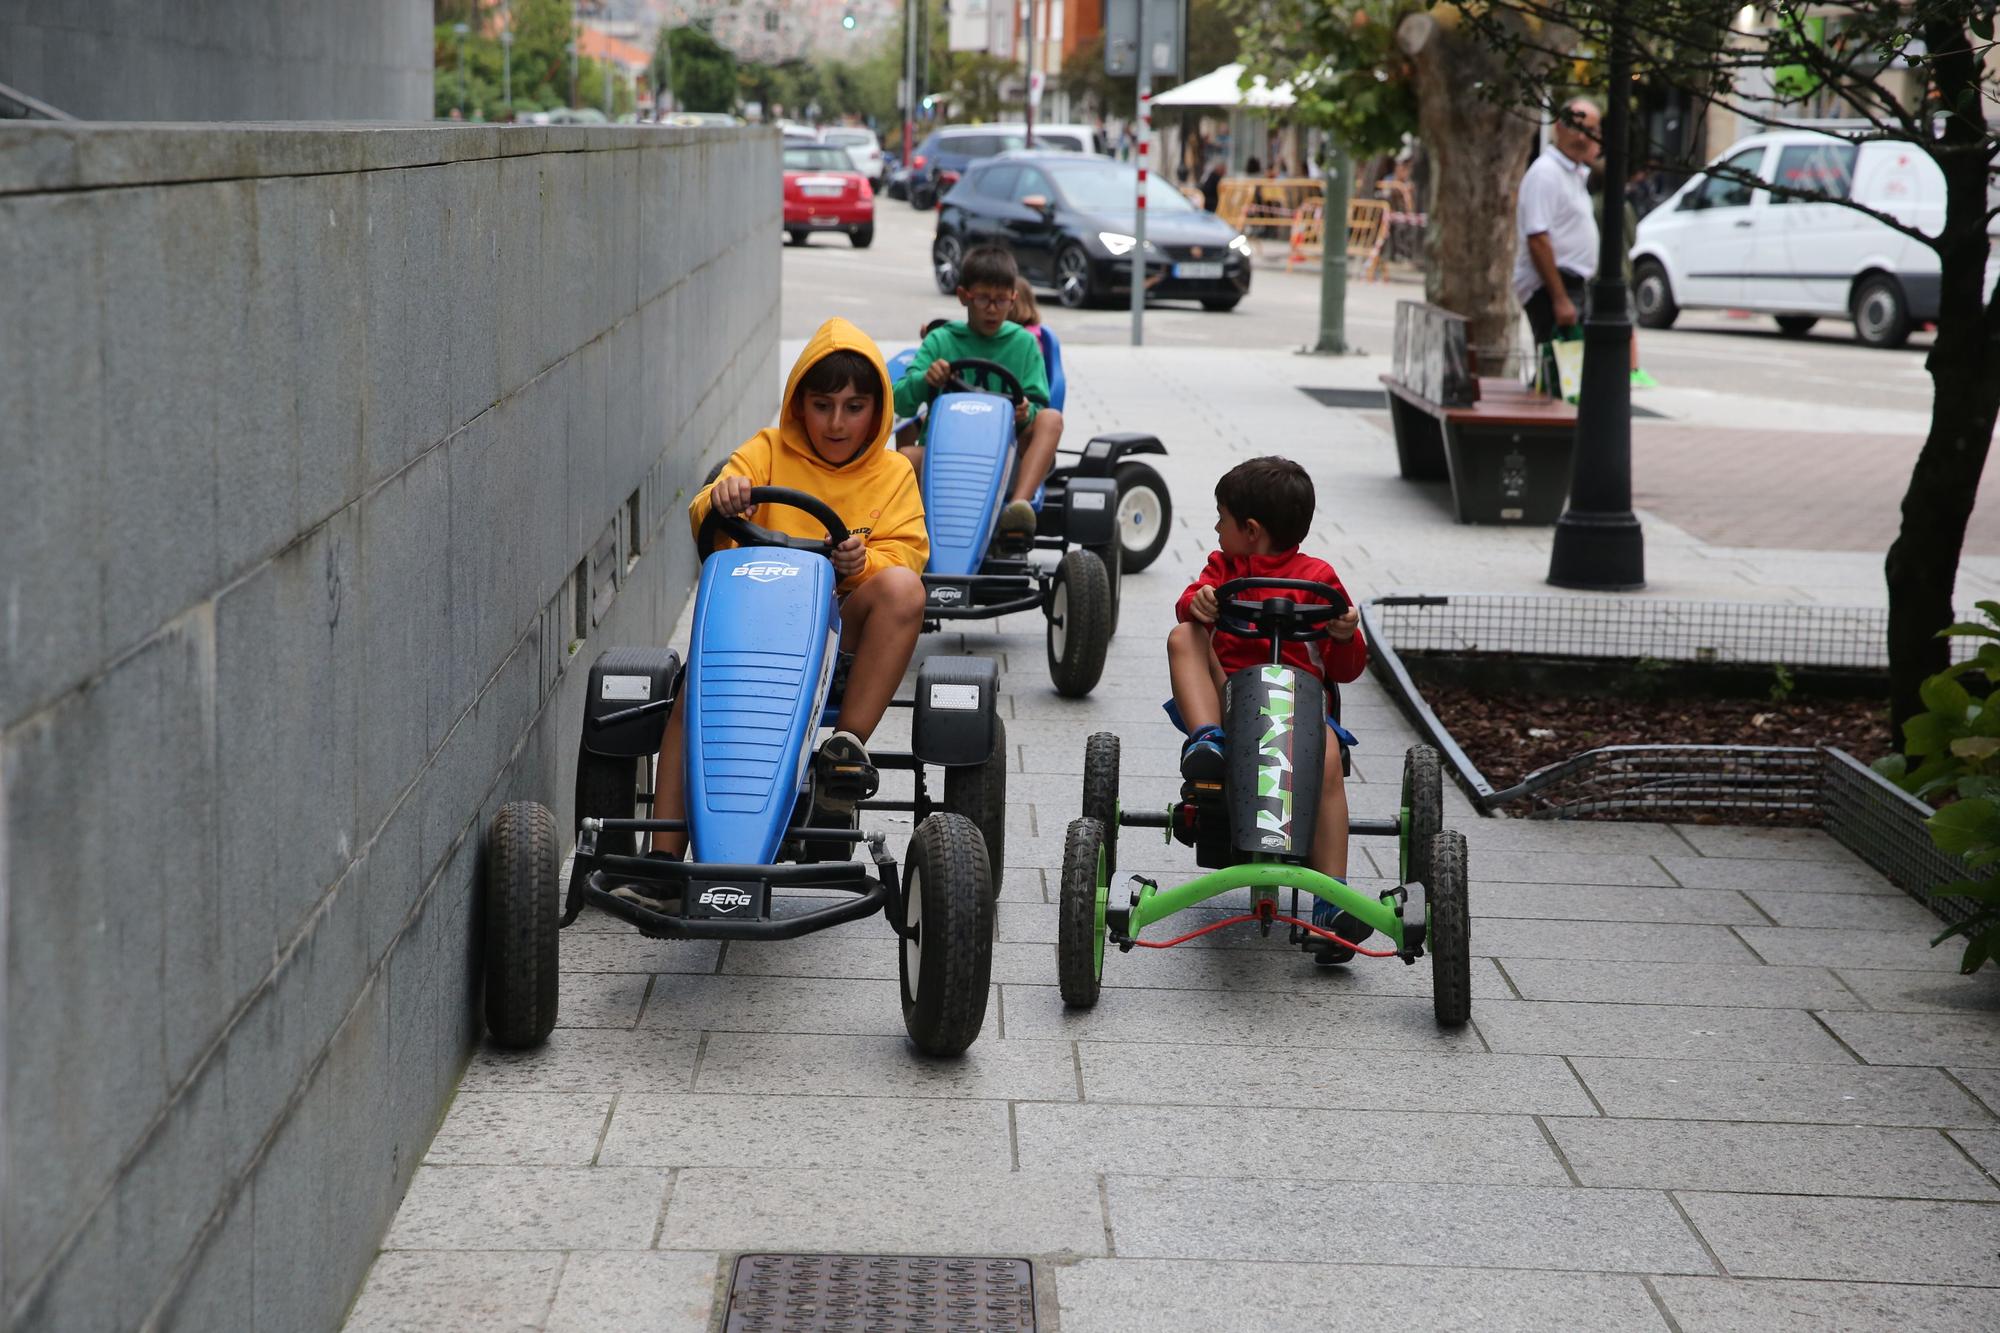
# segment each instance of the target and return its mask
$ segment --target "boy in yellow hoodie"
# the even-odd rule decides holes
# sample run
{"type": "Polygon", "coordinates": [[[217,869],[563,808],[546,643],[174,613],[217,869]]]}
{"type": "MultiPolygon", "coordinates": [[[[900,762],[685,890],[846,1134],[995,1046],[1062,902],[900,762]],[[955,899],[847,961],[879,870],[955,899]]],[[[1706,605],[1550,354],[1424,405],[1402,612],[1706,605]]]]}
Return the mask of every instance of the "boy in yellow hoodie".
{"type": "MultiPolygon", "coordinates": [[[[884,359],[871,339],[846,320],[826,321],[807,344],[788,378],[777,427],[763,429],[732,453],[715,483],[696,494],[689,507],[691,529],[697,533],[711,509],[726,517],[739,516],[786,535],[820,538],[826,533],[812,516],[788,506],[752,506],[748,497],[753,486],[786,487],[812,493],[834,509],[853,535],[832,551],[841,611],[841,650],[854,655],[834,733],[819,749],[816,772],[874,775],[865,742],[880,721],[913,653],[927,599],[920,577],[930,551],[919,484],[909,460],[889,446],[891,387],[884,359]]],[[[653,817],[678,820],[684,817],[684,716],[676,710],[667,726],[659,759],[653,817]]],[[[653,846],[678,855],[685,849],[686,835],[658,835],[653,846]]],[[[836,813],[852,809],[854,803],[821,793],[819,805],[836,813]]]]}

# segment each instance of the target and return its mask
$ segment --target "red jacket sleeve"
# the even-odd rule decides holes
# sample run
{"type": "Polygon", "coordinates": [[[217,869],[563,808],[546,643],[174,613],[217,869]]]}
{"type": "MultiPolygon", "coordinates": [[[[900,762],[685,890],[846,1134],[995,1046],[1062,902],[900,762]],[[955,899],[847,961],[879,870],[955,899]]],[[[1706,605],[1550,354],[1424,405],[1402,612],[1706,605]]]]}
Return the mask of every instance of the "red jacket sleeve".
{"type": "Polygon", "coordinates": [[[1212,551],[1204,567],[1195,580],[1188,585],[1174,605],[1177,623],[1186,623],[1190,620],[1189,608],[1195,594],[1202,587],[1218,587],[1229,579],[1221,551],[1212,551]]]}
{"type": "MultiPolygon", "coordinates": [[[[1358,625],[1355,632],[1347,641],[1325,640],[1321,649],[1326,679],[1338,683],[1346,683],[1358,679],[1366,667],[1367,649],[1358,625]]],[[[1325,562],[1311,557],[1302,557],[1300,561],[1301,571],[1291,576],[1327,583],[1339,589],[1352,601],[1352,594],[1347,592],[1333,568],[1325,562]]]]}

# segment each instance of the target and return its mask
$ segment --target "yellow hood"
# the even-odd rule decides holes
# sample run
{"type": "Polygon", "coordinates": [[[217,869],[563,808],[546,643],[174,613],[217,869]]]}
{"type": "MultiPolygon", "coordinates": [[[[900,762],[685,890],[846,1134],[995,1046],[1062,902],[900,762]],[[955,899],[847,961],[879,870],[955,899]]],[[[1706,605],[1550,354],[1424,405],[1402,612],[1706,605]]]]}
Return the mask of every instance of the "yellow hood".
{"type": "MultiPolygon", "coordinates": [[[[777,427],[760,431],[731,454],[719,476],[745,476],[756,486],[782,486],[811,493],[831,506],[849,528],[862,536],[868,550],[864,570],[839,585],[843,593],[893,565],[921,574],[928,560],[928,542],[920,486],[908,459],[889,446],[893,423],[892,389],[883,358],[874,342],[848,321],[836,318],[823,324],[805,348],[788,377],[777,427]],[[873,439],[843,464],[830,463],[814,449],[795,405],[799,383],[809,367],[825,356],[842,349],[866,356],[881,384],[882,406],[873,439]]],[[[768,504],[750,517],[765,527],[794,536],[822,538],[823,527],[803,511],[768,504]]],[[[697,534],[709,511],[712,485],[695,494],[689,508],[690,526],[697,534]]]]}
{"type": "Polygon", "coordinates": [[[829,471],[848,471],[887,447],[893,426],[893,389],[882,354],[873,340],[850,322],[837,316],[823,323],[804,348],[788,376],[779,413],[778,435],[785,447],[798,452],[829,471]],[[797,409],[798,385],[811,366],[836,351],[856,352],[867,358],[874,370],[882,389],[882,410],[878,417],[875,438],[844,465],[827,463],[813,448],[797,409]]]}

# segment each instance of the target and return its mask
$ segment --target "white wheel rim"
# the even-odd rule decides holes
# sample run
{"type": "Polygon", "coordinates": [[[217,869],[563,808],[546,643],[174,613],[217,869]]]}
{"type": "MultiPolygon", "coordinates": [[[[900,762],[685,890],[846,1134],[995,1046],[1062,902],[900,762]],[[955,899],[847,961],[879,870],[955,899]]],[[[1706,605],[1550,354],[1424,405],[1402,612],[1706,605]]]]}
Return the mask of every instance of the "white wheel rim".
{"type": "Polygon", "coordinates": [[[1123,549],[1128,553],[1139,554],[1147,550],[1153,539],[1153,533],[1161,526],[1163,519],[1160,497],[1149,485],[1139,485],[1129,490],[1121,497],[1116,514],[1123,549]]]}
{"type": "Polygon", "coordinates": [[[1049,642],[1055,657],[1060,660],[1064,657],[1067,634],[1066,627],[1068,598],[1066,583],[1058,583],[1053,596],[1049,624],[1049,642]]]}
{"type": "Polygon", "coordinates": [[[938,285],[942,288],[956,288],[957,266],[956,243],[945,242],[940,244],[934,263],[938,285]]]}
{"type": "Polygon", "coordinates": [[[908,992],[912,1001],[918,997],[921,981],[923,900],[923,877],[921,869],[914,864],[910,867],[910,879],[905,910],[903,952],[908,992]]]}
{"type": "Polygon", "coordinates": [[[1659,279],[1650,275],[1640,283],[1638,306],[1642,313],[1651,314],[1657,311],[1660,305],[1659,279]]]}
{"type": "Polygon", "coordinates": [[[1871,292],[1862,304],[1862,325],[1866,334],[1872,337],[1880,337],[1890,324],[1890,299],[1878,289],[1871,292]]]}

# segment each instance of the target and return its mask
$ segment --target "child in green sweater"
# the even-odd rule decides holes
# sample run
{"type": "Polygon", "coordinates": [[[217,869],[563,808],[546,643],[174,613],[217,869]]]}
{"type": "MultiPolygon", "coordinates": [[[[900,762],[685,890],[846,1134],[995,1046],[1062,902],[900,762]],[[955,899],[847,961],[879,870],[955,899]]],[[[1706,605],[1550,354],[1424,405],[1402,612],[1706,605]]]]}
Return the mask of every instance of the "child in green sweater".
{"type": "MultiPolygon", "coordinates": [[[[1037,515],[1029,502],[1053,465],[1062,430],[1061,413],[1049,406],[1048,378],[1040,344],[1034,335],[1010,320],[1019,273],[1011,251],[992,245],[973,248],[962,260],[956,294],[967,315],[964,321],[944,324],[925,337],[893,392],[896,416],[909,417],[944,385],[955,359],[978,358],[1001,364],[1018,380],[1026,399],[1015,406],[1015,422],[1020,456],[1010,499],[999,517],[999,532],[1020,539],[1034,536],[1037,515]]],[[[922,448],[904,449],[921,476],[922,448]]],[[[999,385],[981,383],[980,387],[1003,391],[999,385]]]]}

